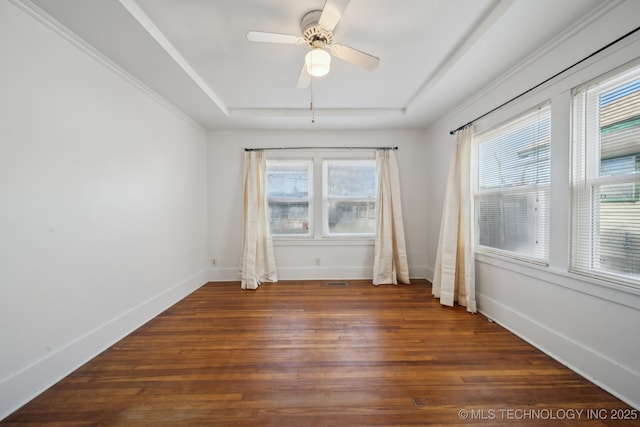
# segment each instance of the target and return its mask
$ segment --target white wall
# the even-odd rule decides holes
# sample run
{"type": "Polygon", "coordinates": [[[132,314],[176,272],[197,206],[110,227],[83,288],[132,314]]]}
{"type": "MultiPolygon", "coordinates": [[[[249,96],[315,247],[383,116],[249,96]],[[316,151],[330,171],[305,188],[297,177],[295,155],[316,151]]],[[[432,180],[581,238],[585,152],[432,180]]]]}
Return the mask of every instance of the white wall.
{"type": "Polygon", "coordinates": [[[77,45],[6,0],[0,3],[0,308],[0,420],[53,383],[206,281],[206,133],[77,45]]]}
{"type": "MultiPolygon", "coordinates": [[[[295,146],[398,146],[397,156],[399,165],[408,259],[412,278],[426,278],[427,236],[425,222],[427,203],[424,193],[426,179],[424,135],[416,132],[369,132],[365,131],[335,132],[225,132],[211,133],[209,137],[209,209],[211,213],[209,225],[209,258],[216,258],[218,264],[210,269],[210,277],[214,280],[239,280],[239,268],[242,252],[242,203],[243,159],[244,148],[295,146]]],[[[372,241],[353,244],[346,242],[275,242],[276,262],[280,279],[366,279],[372,277],[373,251],[372,241]],[[315,258],[321,258],[320,266],[315,265],[315,258]]],[[[267,155],[275,157],[280,154],[276,151],[269,151],[267,155]]],[[[307,153],[316,154],[316,150],[307,153]]],[[[345,154],[341,151],[335,155],[345,154]]],[[[296,154],[304,155],[297,150],[296,154]]]]}
{"type": "MultiPolygon", "coordinates": [[[[477,123],[477,130],[486,129],[549,99],[552,104],[552,123],[551,238],[549,267],[542,267],[485,254],[476,254],[476,284],[478,308],[483,313],[635,407],[640,407],[640,290],[584,278],[568,273],[569,151],[569,117],[571,88],[637,58],[640,51],[640,36],[636,35],[599,56],[477,123]]],[[[640,9],[640,1],[626,1],[605,15],[593,20],[588,26],[568,29],[564,39],[554,41],[548,48],[444,118],[427,133],[429,182],[442,182],[446,180],[448,163],[453,141],[449,131],[486,112],[636,27],[640,9]]],[[[433,202],[429,209],[427,233],[429,237],[428,256],[429,274],[433,274],[439,229],[444,195],[444,186],[430,187],[429,199],[433,202]]]]}

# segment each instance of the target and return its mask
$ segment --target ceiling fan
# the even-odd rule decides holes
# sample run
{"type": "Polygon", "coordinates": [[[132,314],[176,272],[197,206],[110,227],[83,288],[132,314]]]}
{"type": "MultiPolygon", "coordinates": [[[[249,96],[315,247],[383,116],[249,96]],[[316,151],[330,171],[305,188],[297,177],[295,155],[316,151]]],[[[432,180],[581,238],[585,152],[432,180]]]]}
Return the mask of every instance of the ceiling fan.
{"type": "Polygon", "coordinates": [[[247,39],[252,42],[273,43],[297,45],[307,45],[311,50],[305,55],[305,63],[302,69],[297,85],[301,89],[309,86],[312,76],[317,77],[325,75],[329,72],[331,55],[368,70],[376,69],[379,63],[379,58],[344,45],[333,43],[333,31],[343,12],[351,0],[327,0],[322,10],[314,10],[309,12],[302,17],[300,24],[302,36],[274,33],[251,31],[247,33],[247,39]]]}

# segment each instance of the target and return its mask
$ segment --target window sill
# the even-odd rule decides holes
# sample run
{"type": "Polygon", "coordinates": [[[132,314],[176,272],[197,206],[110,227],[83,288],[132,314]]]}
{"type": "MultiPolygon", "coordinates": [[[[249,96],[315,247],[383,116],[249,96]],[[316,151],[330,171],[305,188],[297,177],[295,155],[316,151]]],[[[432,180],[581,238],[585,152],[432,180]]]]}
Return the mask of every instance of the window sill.
{"type": "Polygon", "coordinates": [[[549,265],[548,261],[541,259],[518,254],[519,253],[504,250],[496,249],[485,246],[479,245],[475,245],[474,250],[476,254],[483,254],[506,260],[511,261],[518,263],[522,263],[525,265],[534,265],[544,267],[548,267],[549,265]]]}
{"type": "Polygon", "coordinates": [[[323,238],[273,238],[273,242],[274,246],[374,246],[374,238],[355,238],[333,237],[325,237],[323,238]]]}
{"type": "Polygon", "coordinates": [[[484,252],[480,253],[476,252],[475,261],[520,274],[558,286],[606,300],[636,309],[640,309],[640,288],[627,286],[612,282],[597,279],[562,270],[548,266],[538,265],[484,252]]]}

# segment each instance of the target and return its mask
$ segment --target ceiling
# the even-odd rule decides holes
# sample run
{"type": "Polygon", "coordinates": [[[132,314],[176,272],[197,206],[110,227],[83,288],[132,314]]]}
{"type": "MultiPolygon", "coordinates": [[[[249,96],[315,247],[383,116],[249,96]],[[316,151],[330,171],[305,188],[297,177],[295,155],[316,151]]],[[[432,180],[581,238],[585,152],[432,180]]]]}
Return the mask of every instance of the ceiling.
{"type": "Polygon", "coordinates": [[[593,10],[602,6],[605,0],[351,0],[333,31],[334,41],[380,58],[379,68],[368,71],[333,57],[329,75],[314,79],[313,89],[316,123],[312,125],[310,108],[311,90],[296,88],[308,46],[248,42],[246,32],[258,31],[300,35],[300,19],[309,11],[323,9],[326,0],[30,0],[36,6],[208,130],[239,129],[424,129],[550,42],[593,10]]]}

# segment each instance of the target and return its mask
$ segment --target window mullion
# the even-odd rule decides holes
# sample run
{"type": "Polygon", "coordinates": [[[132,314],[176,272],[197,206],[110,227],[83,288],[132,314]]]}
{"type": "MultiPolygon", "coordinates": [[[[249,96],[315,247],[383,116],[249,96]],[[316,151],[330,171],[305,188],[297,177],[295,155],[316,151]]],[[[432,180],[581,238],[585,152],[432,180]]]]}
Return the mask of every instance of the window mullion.
{"type": "Polygon", "coordinates": [[[323,234],[323,219],[325,215],[324,211],[324,180],[325,180],[323,172],[322,158],[318,157],[314,157],[313,161],[314,183],[314,197],[313,220],[313,239],[321,239],[323,234]]]}

